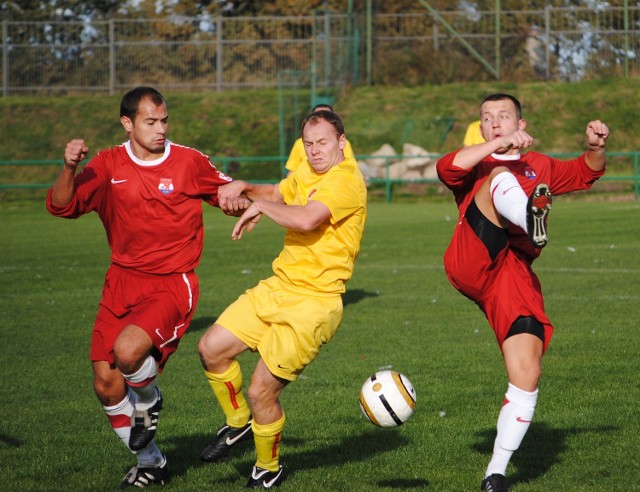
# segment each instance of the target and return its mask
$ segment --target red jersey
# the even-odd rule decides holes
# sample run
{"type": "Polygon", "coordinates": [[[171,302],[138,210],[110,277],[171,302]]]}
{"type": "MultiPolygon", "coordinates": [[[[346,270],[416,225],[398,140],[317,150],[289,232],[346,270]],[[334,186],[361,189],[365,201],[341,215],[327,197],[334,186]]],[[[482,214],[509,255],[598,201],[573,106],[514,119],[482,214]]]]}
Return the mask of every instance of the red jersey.
{"type": "Polygon", "coordinates": [[[111,251],[111,261],[119,266],[153,274],[185,273],[194,270],[200,261],[204,238],[201,200],[217,207],[217,188],[233,180],[214,167],[207,156],[196,150],[167,141],[164,155],[155,161],[142,161],[134,156],[129,142],[97,153],[75,178],[75,192],[71,202],[65,208],[57,208],[51,202],[52,189],[47,196],[47,208],[52,215],[67,218],[75,218],[93,211],[97,212],[104,226],[111,251]]]}
{"type": "MultiPolygon", "coordinates": [[[[466,170],[452,165],[458,150],[440,157],[437,163],[437,172],[440,180],[453,192],[459,210],[460,218],[464,215],[470,202],[474,197],[477,191],[495,166],[505,166],[514,174],[526,195],[530,195],[538,183],[546,183],[554,196],[587,189],[606,171],[594,171],[586,164],[585,153],[571,160],[560,160],[546,155],[531,151],[519,155],[488,156],[472,169],[466,170]]],[[[510,247],[523,252],[530,258],[537,258],[541,250],[531,245],[526,232],[517,226],[511,225],[508,232],[510,247]]]]}

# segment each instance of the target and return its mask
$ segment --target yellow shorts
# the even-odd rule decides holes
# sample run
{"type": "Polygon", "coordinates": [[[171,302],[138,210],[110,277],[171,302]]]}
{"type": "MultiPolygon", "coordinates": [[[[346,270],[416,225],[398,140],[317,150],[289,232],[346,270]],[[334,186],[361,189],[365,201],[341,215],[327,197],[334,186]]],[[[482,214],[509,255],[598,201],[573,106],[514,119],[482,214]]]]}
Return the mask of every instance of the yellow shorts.
{"type": "Polygon", "coordinates": [[[277,277],[274,276],[260,282],[257,286],[245,292],[221,314],[216,323],[227,329],[254,351],[258,351],[272,374],[285,380],[294,381],[307,365],[315,359],[321,346],[329,341],[335,334],[341,322],[343,309],[341,296],[322,296],[311,292],[284,286],[277,277]]]}

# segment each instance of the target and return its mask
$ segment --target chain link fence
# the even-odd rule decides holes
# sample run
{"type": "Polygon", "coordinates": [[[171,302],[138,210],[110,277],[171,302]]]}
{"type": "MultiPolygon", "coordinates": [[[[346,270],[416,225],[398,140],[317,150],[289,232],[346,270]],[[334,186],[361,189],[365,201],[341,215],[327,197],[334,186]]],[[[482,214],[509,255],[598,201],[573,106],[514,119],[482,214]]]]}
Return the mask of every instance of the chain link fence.
{"type": "Polygon", "coordinates": [[[575,80],[637,76],[640,71],[638,56],[640,52],[640,7],[609,7],[602,10],[548,7],[543,10],[493,12],[476,10],[374,15],[324,13],[297,17],[215,17],[208,20],[182,17],[75,22],[2,22],[1,68],[2,94],[115,94],[139,84],[153,84],[165,90],[190,91],[207,90],[222,91],[279,87],[282,72],[306,72],[319,90],[359,84],[413,84],[495,80],[518,82],[533,80],[575,80]]]}

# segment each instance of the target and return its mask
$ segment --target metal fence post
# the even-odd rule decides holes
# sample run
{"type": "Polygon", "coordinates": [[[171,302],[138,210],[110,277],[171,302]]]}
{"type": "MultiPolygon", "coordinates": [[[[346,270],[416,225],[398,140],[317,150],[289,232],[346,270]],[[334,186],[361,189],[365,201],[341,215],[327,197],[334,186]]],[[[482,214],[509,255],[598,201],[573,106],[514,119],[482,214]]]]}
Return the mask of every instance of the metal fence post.
{"type": "Polygon", "coordinates": [[[495,74],[496,80],[500,80],[501,53],[501,9],[500,0],[495,0],[495,30],[496,34],[495,41],[495,74]]]}
{"type": "Polygon", "coordinates": [[[546,6],[544,10],[545,34],[545,44],[544,42],[545,50],[545,80],[549,80],[550,74],[551,53],[550,30],[550,16],[551,6],[546,6]]]}
{"type": "Polygon", "coordinates": [[[115,45],[115,29],[114,20],[113,18],[109,20],[108,36],[109,38],[109,95],[115,95],[116,73],[116,63],[115,56],[116,58],[115,45]]]}
{"type": "Polygon", "coordinates": [[[325,56],[324,65],[324,86],[326,91],[329,86],[331,78],[331,68],[332,63],[331,56],[331,21],[330,16],[325,10],[324,15],[324,36],[325,40],[324,45],[325,56]]]}
{"type": "Polygon", "coordinates": [[[216,21],[216,39],[217,43],[216,62],[216,80],[217,92],[222,92],[223,74],[223,51],[222,24],[222,16],[218,15],[216,21]]]}
{"type": "Polygon", "coordinates": [[[627,79],[629,75],[629,54],[630,50],[629,41],[629,11],[628,0],[624,0],[624,44],[625,48],[624,65],[624,75],[627,79]]]}
{"type": "Polygon", "coordinates": [[[5,19],[2,23],[2,71],[3,75],[2,79],[3,89],[3,95],[5,98],[8,94],[8,74],[9,70],[8,59],[8,29],[7,22],[5,19]]]}
{"type": "Polygon", "coordinates": [[[634,156],[634,197],[637,202],[640,191],[640,186],[639,163],[639,153],[635,151],[634,156]]]}
{"type": "Polygon", "coordinates": [[[367,0],[366,7],[366,61],[367,83],[368,87],[372,85],[372,0],[367,0]]]}

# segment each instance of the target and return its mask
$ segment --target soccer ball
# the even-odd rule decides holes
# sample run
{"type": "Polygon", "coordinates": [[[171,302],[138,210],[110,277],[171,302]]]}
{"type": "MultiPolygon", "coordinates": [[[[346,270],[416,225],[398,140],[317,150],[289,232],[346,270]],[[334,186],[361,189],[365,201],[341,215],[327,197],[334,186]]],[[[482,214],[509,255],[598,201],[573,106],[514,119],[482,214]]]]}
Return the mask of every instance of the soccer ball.
{"type": "Polygon", "coordinates": [[[404,375],[392,370],[386,370],[377,372],[365,381],[360,392],[360,408],[367,419],[378,427],[395,427],[401,425],[409,419],[414,412],[416,400],[416,392],[410,380],[404,375]]]}

